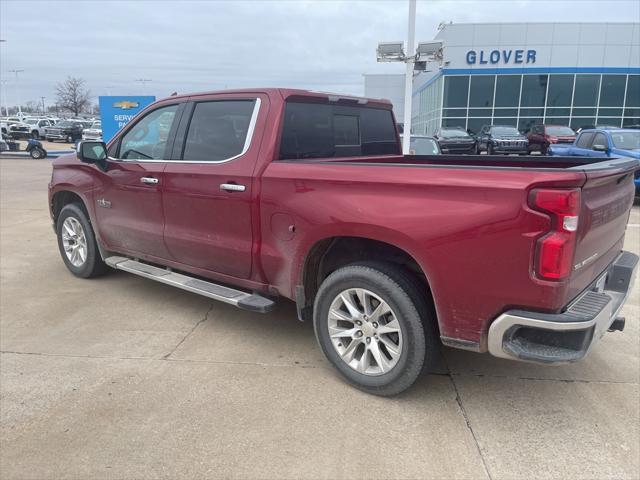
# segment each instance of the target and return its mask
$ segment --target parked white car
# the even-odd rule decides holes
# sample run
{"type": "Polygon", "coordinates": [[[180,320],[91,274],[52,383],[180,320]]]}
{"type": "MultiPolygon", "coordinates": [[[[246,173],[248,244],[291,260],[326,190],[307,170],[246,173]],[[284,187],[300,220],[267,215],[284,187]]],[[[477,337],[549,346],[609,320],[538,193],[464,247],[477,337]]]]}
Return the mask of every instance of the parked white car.
{"type": "Polygon", "coordinates": [[[101,122],[100,120],[92,122],[91,127],[83,130],[82,138],[83,140],[102,141],[102,133],[101,122]]]}

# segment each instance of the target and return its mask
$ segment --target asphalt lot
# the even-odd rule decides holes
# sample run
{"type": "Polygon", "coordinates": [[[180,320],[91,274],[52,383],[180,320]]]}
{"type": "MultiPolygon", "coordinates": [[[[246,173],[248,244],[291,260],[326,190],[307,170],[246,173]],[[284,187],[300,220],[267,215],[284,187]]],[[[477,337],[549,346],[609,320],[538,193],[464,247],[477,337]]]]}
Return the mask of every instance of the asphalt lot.
{"type": "MultiPolygon", "coordinates": [[[[391,400],[369,396],[344,384],[324,359],[315,342],[312,325],[297,322],[294,305],[283,302],[274,314],[253,314],[120,271],[96,280],[80,280],[68,273],[60,259],[46,206],[46,188],[50,175],[50,161],[0,159],[0,478],[5,479],[100,478],[409,478],[620,478],[637,479],[640,475],[640,280],[622,313],[628,319],[624,333],[608,333],[583,362],[565,367],[544,367],[517,363],[445,348],[442,365],[406,393],[391,400]]],[[[640,251],[640,208],[635,206],[627,233],[626,249],[640,251]]]]}

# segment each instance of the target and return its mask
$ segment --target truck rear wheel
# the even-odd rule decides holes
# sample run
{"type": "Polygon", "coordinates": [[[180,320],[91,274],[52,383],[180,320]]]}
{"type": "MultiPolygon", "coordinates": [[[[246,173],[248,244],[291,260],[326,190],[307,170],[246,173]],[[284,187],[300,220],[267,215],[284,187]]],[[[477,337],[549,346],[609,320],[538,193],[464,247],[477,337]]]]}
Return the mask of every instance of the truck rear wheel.
{"type": "Polygon", "coordinates": [[[367,262],[346,266],[330,274],[322,284],[316,297],[314,308],[314,327],[317,339],[326,357],[349,383],[362,390],[375,395],[388,396],[398,394],[411,386],[423,370],[432,366],[436,359],[438,348],[437,334],[432,326],[435,320],[430,313],[425,297],[417,281],[406,271],[394,265],[380,262],[367,262]]]}
{"type": "Polygon", "coordinates": [[[78,204],[68,204],[61,211],[56,222],[56,230],[60,254],[69,271],[76,276],[83,278],[89,278],[101,275],[108,271],[109,267],[103,262],[99,252],[93,230],[86,214],[78,204]]]}

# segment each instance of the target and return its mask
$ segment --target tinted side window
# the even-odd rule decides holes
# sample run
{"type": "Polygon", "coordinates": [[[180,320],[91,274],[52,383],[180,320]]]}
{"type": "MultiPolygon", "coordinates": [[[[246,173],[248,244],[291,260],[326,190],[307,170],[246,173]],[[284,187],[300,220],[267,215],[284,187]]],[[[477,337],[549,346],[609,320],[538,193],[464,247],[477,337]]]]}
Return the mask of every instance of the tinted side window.
{"type": "Polygon", "coordinates": [[[241,154],[245,149],[245,145],[256,101],[252,100],[221,100],[196,103],[187,133],[182,159],[186,160],[201,161],[221,161],[230,159],[241,154]]]}
{"type": "Polygon", "coordinates": [[[158,160],[163,159],[170,130],[174,120],[178,105],[172,105],[157,109],[147,114],[130,129],[122,138],[119,151],[119,158],[131,160],[147,160],[151,159],[158,160]]]}
{"type": "Polygon", "coordinates": [[[370,155],[400,154],[391,111],[382,109],[313,103],[287,102],[280,148],[280,159],[328,158],[332,157],[370,155]]]}
{"type": "Polygon", "coordinates": [[[597,133],[593,141],[593,145],[597,145],[596,144],[605,146],[606,148],[608,145],[608,141],[605,135],[601,133],[597,133]]]}
{"type": "Polygon", "coordinates": [[[576,146],[580,148],[590,148],[591,146],[591,142],[595,134],[592,132],[589,132],[585,133],[581,133],[576,143],[576,146]]]}

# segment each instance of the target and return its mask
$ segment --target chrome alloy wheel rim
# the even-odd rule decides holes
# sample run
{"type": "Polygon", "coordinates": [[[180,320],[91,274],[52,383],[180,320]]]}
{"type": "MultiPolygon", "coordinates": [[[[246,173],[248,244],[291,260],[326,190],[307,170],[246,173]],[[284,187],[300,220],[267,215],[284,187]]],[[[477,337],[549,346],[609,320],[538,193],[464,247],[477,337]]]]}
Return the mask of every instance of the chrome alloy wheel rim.
{"type": "Polygon", "coordinates": [[[85,234],[81,224],[75,217],[69,217],[64,220],[62,227],[62,242],[65,253],[69,261],[73,266],[78,267],[82,266],[85,262],[87,257],[87,242],[85,234]]]}
{"type": "Polygon", "coordinates": [[[328,330],[332,345],[342,360],[355,371],[368,376],[378,376],[389,372],[399,361],[403,348],[403,335],[396,315],[388,304],[381,298],[369,290],[358,288],[353,288],[342,291],[332,302],[328,316],[328,330]]]}

